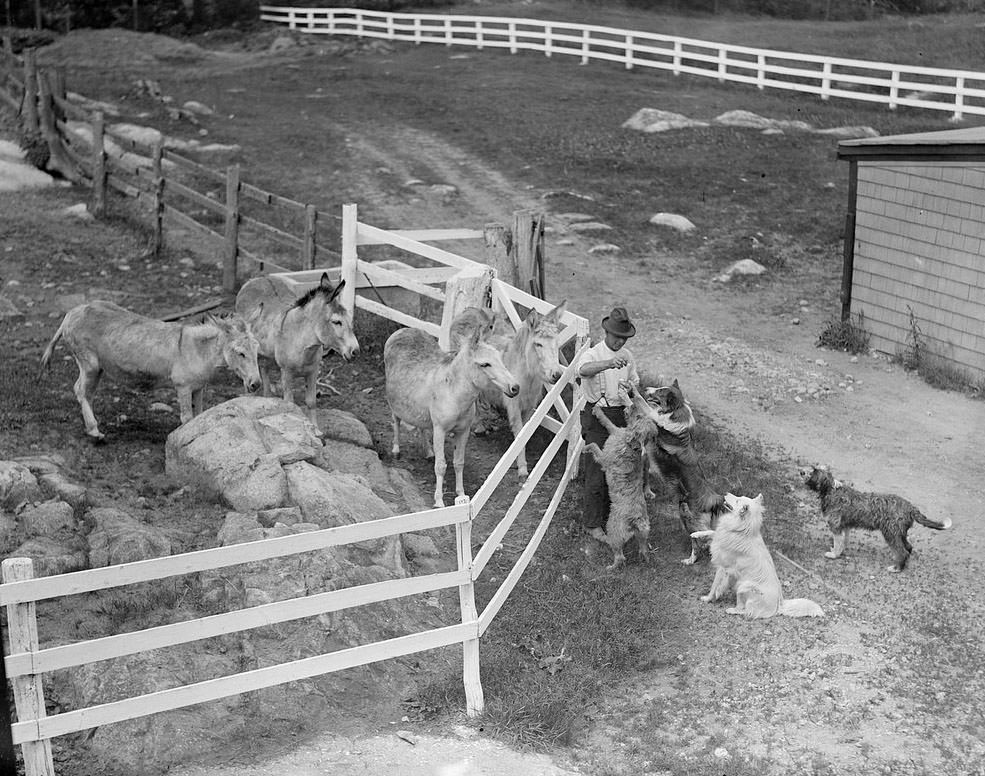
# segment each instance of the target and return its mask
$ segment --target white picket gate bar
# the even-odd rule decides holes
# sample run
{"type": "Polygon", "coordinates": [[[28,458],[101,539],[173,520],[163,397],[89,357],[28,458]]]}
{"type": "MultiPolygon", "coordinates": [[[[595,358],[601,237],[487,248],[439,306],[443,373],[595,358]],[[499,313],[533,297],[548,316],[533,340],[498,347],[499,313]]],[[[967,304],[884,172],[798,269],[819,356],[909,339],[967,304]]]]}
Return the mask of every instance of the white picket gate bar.
{"type": "MultiPolygon", "coordinates": [[[[55,776],[50,738],[458,643],[463,646],[463,677],[468,715],[475,716],[484,710],[479,657],[480,640],[522,576],[546,532],[577,467],[582,445],[579,416],[585,400],[575,388],[570,409],[561,395],[574,380],[577,359],[588,345],[588,320],[567,311],[562,317],[562,343],[576,339],[576,356],[555,385],[551,387],[510,447],[503,453],[473,498],[458,497],[455,505],[322,530],[35,579],[30,558],[9,558],[3,561],[0,605],[7,607],[11,649],[3,663],[14,688],[17,721],[12,725],[13,743],[23,748],[26,776],[55,776]],[[125,633],[43,648],[38,641],[36,605],[42,601],[300,554],[449,525],[456,526],[457,570],[365,584],[125,633]],[[48,716],[45,711],[42,677],[47,673],[345,609],[458,587],[460,623],[48,716]],[[479,615],[475,604],[474,583],[502,543],[565,441],[568,446],[564,472],[527,545],[479,615]],[[503,516],[498,519],[473,557],[472,526],[512,467],[519,450],[541,426],[554,434],[503,516]]],[[[437,301],[447,301],[444,288],[462,274],[490,271],[490,267],[422,242],[482,238],[479,230],[384,230],[359,222],[355,204],[343,207],[343,266],[278,274],[289,283],[302,288],[317,283],[323,271],[346,279],[349,304],[440,336],[442,327],[354,293],[371,283],[406,290],[437,301]],[[357,246],[390,245],[432,262],[437,266],[389,268],[359,259],[357,246]]],[[[546,313],[555,306],[494,278],[490,283],[494,305],[518,327],[522,321],[516,305],[546,313]]]]}
{"type": "Polygon", "coordinates": [[[287,25],[290,29],[317,34],[345,35],[422,43],[508,49],[512,54],[522,50],[578,57],[584,65],[593,60],[616,62],[628,69],[642,67],[732,82],[819,95],[824,100],[834,97],[885,104],[892,110],[900,106],[951,112],[956,121],[966,114],[985,115],[985,72],[913,66],[764,49],[603,26],[505,17],[396,13],[348,8],[298,8],[262,5],[260,20],[287,25]]]}

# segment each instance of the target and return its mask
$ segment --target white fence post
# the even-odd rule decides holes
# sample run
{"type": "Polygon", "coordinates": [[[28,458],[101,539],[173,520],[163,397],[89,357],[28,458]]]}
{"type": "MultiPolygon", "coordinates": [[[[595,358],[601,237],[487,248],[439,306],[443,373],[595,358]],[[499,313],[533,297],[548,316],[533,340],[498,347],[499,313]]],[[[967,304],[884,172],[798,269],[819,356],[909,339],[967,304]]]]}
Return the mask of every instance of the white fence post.
{"type": "Polygon", "coordinates": [[[897,102],[899,94],[899,88],[900,74],[898,70],[893,70],[891,76],[891,82],[888,106],[889,110],[895,110],[897,107],[897,102]]]}
{"type": "Polygon", "coordinates": [[[680,75],[681,70],[682,48],[682,44],[680,40],[675,40],[673,49],[674,53],[673,60],[673,73],[675,76],[680,75]]]}
{"type": "MultiPolygon", "coordinates": [[[[32,602],[17,604],[7,606],[8,630],[11,654],[39,651],[39,643],[36,616],[36,604],[32,602]]],[[[32,674],[14,678],[12,682],[18,721],[45,718],[46,712],[41,675],[32,674]]],[[[22,751],[26,776],[55,776],[50,739],[22,743],[22,751]]],[[[2,579],[4,583],[20,581],[34,578],[33,563],[30,558],[9,558],[2,561],[2,579]]]]}
{"type": "Polygon", "coordinates": [[[341,237],[342,241],[341,260],[341,275],[340,280],[344,280],[346,284],[341,293],[341,302],[348,312],[350,326],[352,325],[355,309],[355,303],[358,255],[356,246],[358,227],[358,212],[356,204],[344,204],[343,208],[341,237]]]}
{"type": "Polygon", "coordinates": [[[965,78],[962,76],[957,76],[955,84],[956,88],[955,97],[955,110],[952,117],[953,122],[961,120],[963,114],[964,98],[963,92],[965,83],[965,78]]]}
{"type": "Polygon", "coordinates": [[[469,496],[457,496],[455,504],[469,506],[468,518],[456,524],[458,567],[459,571],[468,571],[468,582],[459,587],[462,624],[475,624],[475,637],[463,641],[463,678],[468,716],[473,717],[480,715],[484,707],[484,701],[480,674],[479,651],[478,618],[474,594],[474,581],[472,577],[473,558],[471,544],[471,533],[472,513],[469,496]]]}
{"type": "Polygon", "coordinates": [[[511,21],[508,27],[509,32],[510,54],[517,54],[516,23],[511,21]]]}
{"type": "Polygon", "coordinates": [[[545,56],[550,57],[552,56],[552,25],[546,24],[544,28],[544,36],[545,56]]]}
{"type": "Polygon", "coordinates": [[[414,17],[414,42],[416,45],[420,45],[422,41],[421,22],[420,17],[414,17]]]}
{"type": "Polygon", "coordinates": [[[718,81],[723,84],[726,80],[727,72],[728,52],[726,48],[719,48],[718,63],[718,81]]]}
{"type": "Polygon", "coordinates": [[[633,43],[634,39],[632,35],[627,35],[625,40],[626,50],[626,54],[625,69],[629,70],[633,69],[633,43]]]}
{"type": "Polygon", "coordinates": [[[482,50],[484,43],[484,31],[481,20],[477,19],[475,23],[476,46],[478,50],[482,50]]]}
{"type": "Polygon", "coordinates": [[[828,100],[830,96],[831,82],[832,68],[831,63],[826,61],[823,66],[823,71],[820,96],[822,100],[828,100]]]}
{"type": "Polygon", "coordinates": [[[590,41],[590,32],[587,28],[583,30],[581,49],[582,53],[581,60],[581,65],[586,65],[589,63],[590,41]]]}
{"type": "Polygon", "coordinates": [[[450,47],[452,44],[452,31],[451,18],[447,16],[444,21],[445,35],[445,39],[446,45],[450,47]]]}
{"type": "MultiPolygon", "coordinates": [[[[572,477],[578,476],[580,460],[575,455],[575,449],[581,438],[582,431],[580,421],[580,417],[573,422],[568,442],[567,453],[572,470],[572,477]]],[[[586,320],[584,330],[577,334],[575,340],[575,349],[576,359],[584,345],[589,342],[589,328],[586,320]]],[[[580,384],[577,380],[572,382],[572,409],[576,406],[582,394],[582,389],[580,384]]]]}

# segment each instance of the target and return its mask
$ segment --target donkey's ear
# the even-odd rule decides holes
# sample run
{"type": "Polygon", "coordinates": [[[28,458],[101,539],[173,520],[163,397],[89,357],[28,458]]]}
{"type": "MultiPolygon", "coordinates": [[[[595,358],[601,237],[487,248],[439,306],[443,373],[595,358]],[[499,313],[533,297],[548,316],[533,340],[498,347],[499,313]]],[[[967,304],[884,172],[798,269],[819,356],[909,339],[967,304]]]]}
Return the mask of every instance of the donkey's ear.
{"type": "Polygon", "coordinates": [[[476,348],[486,332],[485,327],[475,327],[468,339],[468,347],[472,349],[476,348]]]}
{"type": "Polygon", "coordinates": [[[673,387],[679,390],[680,390],[680,388],[679,383],[677,378],[675,378],[673,383],[673,387]]]}
{"type": "Polygon", "coordinates": [[[559,321],[561,317],[566,311],[566,300],[562,300],[551,312],[547,314],[547,317],[551,318],[556,321],[559,321]]]}
{"type": "Polygon", "coordinates": [[[339,283],[334,289],[331,293],[329,298],[329,302],[333,302],[345,286],[345,279],[339,281],[339,283]]]}

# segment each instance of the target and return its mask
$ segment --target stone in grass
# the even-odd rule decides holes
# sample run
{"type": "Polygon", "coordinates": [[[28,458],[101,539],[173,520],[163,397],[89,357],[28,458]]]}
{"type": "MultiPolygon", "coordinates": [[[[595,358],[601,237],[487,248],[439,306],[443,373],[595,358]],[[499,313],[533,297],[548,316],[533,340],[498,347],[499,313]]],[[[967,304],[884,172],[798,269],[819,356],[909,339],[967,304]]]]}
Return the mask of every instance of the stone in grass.
{"type": "Polygon", "coordinates": [[[622,250],[619,246],[609,243],[603,243],[594,246],[588,250],[590,254],[611,253],[617,253],[622,250]]]}
{"type": "Polygon", "coordinates": [[[691,221],[682,215],[660,212],[652,216],[649,221],[650,224],[661,226],[667,226],[685,233],[693,231],[696,227],[691,221]]]}
{"type": "Polygon", "coordinates": [[[611,230],[612,227],[603,223],[595,221],[589,221],[587,222],[583,222],[573,223],[569,225],[569,229],[577,233],[586,232],[611,230]]]}
{"type": "Polygon", "coordinates": [[[744,259],[734,263],[721,274],[715,277],[714,280],[720,282],[730,282],[735,275],[759,275],[766,272],[766,267],[751,259],[744,259]]]}

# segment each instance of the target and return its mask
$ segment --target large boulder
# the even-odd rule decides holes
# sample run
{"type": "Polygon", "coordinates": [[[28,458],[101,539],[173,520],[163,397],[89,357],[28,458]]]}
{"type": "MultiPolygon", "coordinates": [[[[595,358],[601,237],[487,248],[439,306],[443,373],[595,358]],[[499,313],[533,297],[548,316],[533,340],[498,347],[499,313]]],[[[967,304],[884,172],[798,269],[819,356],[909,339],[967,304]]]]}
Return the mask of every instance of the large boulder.
{"type": "Polygon", "coordinates": [[[89,566],[84,540],[76,536],[57,539],[49,536],[37,536],[27,540],[11,552],[9,557],[28,558],[33,561],[33,572],[35,577],[49,576],[83,570],[89,566]]]}
{"type": "Polygon", "coordinates": [[[71,505],[56,499],[47,501],[28,505],[18,514],[18,520],[24,533],[28,538],[41,535],[50,536],[64,531],[69,533],[76,528],[74,511],[71,505]]]}
{"type": "Polygon", "coordinates": [[[288,506],[287,480],[281,464],[316,458],[322,448],[316,428],[293,403],[279,399],[256,397],[239,397],[210,408],[175,430],[167,438],[165,449],[165,464],[168,475],[176,479],[195,482],[214,492],[234,509],[244,512],[288,506]]]}

